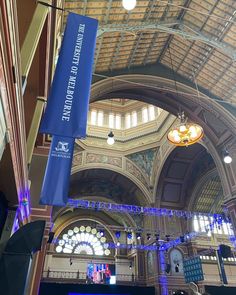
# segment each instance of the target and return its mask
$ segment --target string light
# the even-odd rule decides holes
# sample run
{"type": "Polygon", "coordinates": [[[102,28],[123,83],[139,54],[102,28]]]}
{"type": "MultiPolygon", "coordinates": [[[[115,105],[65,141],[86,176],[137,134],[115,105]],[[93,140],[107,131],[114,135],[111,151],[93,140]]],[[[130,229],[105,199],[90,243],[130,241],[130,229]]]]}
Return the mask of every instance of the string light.
{"type": "MultiPolygon", "coordinates": [[[[190,232],[192,233],[187,232],[186,234],[172,240],[169,240],[170,236],[171,235],[166,235],[166,241],[162,240],[159,239],[159,234],[156,234],[156,241],[158,242],[151,245],[135,244],[134,243],[130,244],[122,244],[118,241],[117,243],[110,242],[108,243],[104,243],[104,248],[109,249],[107,248],[124,249],[129,249],[129,250],[133,249],[156,251],[156,250],[163,251],[167,251],[167,250],[172,248],[189,241],[194,238],[198,237],[199,236],[205,236],[207,232],[190,232]]],[[[73,240],[72,238],[66,237],[66,242],[72,247],[76,246],[78,244],[77,241],[73,240]]],[[[210,230],[219,222],[215,219],[212,223],[205,226],[205,230],[210,230]]],[[[61,244],[62,239],[54,239],[53,241],[54,243],[60,245],[56,247],[61,247],[60,242],[61,244]]],[[[235,243],[236,239],[235,236],[230,236],[230,240],[234,245],[235,247],[235,243]]],[[[132,233],[128,231],[127,236],[128,239],[132,239],[132,233]]],[[[110,255],[110,250],[109,253],[110,255]]]]}
{"type": "Polygon", "coordinates": [[[131,232],[128,232],[127,234],[127,238],[129,239],[133,239],[131,238],[133,237],[131,232]]]}
{"type": "Polygon", "coordinates": [[[210,217],[214,217],[212,218],[220,220],[225,219],[225,216],[218,214],[209,214],[198,212],[185,211],[179,210],[174,210],[165,208],[145,207],[134,205],[121,204],[117,204],[105,202],[101,202],[85,200],[79,200],[69,199],[67,206],[77,208],[94,210],[99,211],[116,212],[123,214],[141,215],[140,214],[147,216],[164,216],[172,218],[173,217],[188,219],[190,219],[195,216],[204,215],[210,217]]]}
{"type": "Polygon", "coordinates": [[[120,231],[116,231],[115,235],[117,239],[119,239],[121,235],[121,232],[120,231]]]}
{"type": "Polygon", "coordinates": [[[151,234],[149,233],[147,233],[147,239],[148,241],[151,240],[151,234]]]}

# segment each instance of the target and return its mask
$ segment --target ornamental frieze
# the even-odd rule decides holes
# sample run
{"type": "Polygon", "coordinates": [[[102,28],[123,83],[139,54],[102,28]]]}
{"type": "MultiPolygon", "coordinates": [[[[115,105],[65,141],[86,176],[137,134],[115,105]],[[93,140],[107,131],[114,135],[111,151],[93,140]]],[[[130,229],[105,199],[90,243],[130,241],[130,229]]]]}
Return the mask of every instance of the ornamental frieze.
{"type": "Polygon", "coordinates": [[[147,187],[148,187],[148,186],[147,182],[145,178],[141,172],[132,162],[127,160],[126,163],[126,171],[133,175],[134,176],[143,184],[147,187]]]}
{"type": "Polygon", "coordinates": [[[82,164],[82,153],[80,153],[75,155],[74,154],[73,159],[72,166],[81,166],[82,164]]]}
{"type": "Polygon", "coordinates": [[[92,153],[88,153],[86,156],[86,162],[87,164],[94,163],[92,164],[97,163],[106,164],[114,166],[121,168],[122,168],[122,158],[120,157],[109,156],[105,155],[92,153]]]}

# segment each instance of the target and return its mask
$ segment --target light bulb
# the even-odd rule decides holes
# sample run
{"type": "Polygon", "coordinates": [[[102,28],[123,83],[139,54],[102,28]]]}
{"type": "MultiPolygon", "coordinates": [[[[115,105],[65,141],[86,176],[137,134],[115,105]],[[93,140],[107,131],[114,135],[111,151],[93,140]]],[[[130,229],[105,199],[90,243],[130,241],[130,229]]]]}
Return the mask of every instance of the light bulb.
{"type": "Polygon", "coordinates": [[[179,135],[177,134],[179,134],[177,130],[173,130],[172,134],[174,137],[179,135]]]}
{"type": "Polygon", "coordinates": [[[129,10],[131,10],[135,8],[136,6],[136,0],[122,0],[122,4],[124,9],[129,10]]]}
{"type": "Polygon", "coordinates": [[[177,142],[177,143],[181,141],[181,139],[179,135],[174,135],[176,136],[173,136],[175,142],[177,142]]]}
{"type": "Polygon", "coordinates": [[[189,130],[190,132],[190,137],[191,139],[195,139],[198,135],[197,132],[197,128],[194,126],[190,126],[189,130]]]}
{"type": "Polygon", "coordinates": [[[112,131],[110,131],[108,135],[107,142],[109,145],[113,145],[115,142],[114,135],[112,131]]]}
{"type": "Polygon", "coordinates": [[[232,161],[232,157],[228,154],[227,153],[224,157],[224,159],[223,159],[226,164],[230,164],[232,161]]]}
{"type": "Polygon", "coordinates": [[[184,125],[180,125],[179,129],[181,133],[182,132],[185,132],[186,130],[186,126],[184,125]]]}

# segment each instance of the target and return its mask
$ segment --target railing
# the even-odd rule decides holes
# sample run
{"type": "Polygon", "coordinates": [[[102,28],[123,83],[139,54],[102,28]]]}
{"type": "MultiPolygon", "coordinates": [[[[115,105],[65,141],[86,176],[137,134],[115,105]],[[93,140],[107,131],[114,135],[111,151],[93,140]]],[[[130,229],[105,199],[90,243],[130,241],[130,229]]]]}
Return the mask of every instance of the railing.
{"type": "MultiPolygon", "coordinates": [[[[223,283],[221,283],[219,274],[205,274],[204,277],[204,281],[209,282],[210,282],[221,285],[223,283]]],[[[234,275],[227,275],[229,274],[226,275],[228,283],[234,285],[236,285],[236,276],[234,275]]]]}
{"type": "MultiPolygon", "coordinates": [[[[94,284],[94,283],[91,279],[87,278],[87,273],[81,272],[69,271],[47,270],[49,271],[44,271],[43,274],[42,280],[45,281],[65,281],[69,280],[75,282],[73,283],[86,284],[94,284]]],[[[134,275],[120,274],[116,274],[116,284],[125,285],[131,285],[133,284],[138,285],[138,278],[134,275]]]]}
{"type": "MultiPolygon", "coordinates": [[[[87,273],[81,272],[72,271],[52,270],[47,270],[49,271],[44,271],[43,274],[42,280],[45,281],[55,282],[60,281],[70,281],[71,283],[86,284],[94,284],[91,279],[87,279],[87,273]]],[[[138,286],[140,285],[144,285],[144,283],[139,280],[137,276],[133,275],[121,274],[116,274],[116,284],[119,285],[134,285],[138,286]]],[[[213,274],[206,274],[208,275],[204,275],[204,282],[207,283],[212,283],[216,284],[221,285],[220,279],[219,275],[213,274]]],[[[236,279],[235,275],[227,275],[228,284],[236,286],[236,279]]],[[[167,279],[176,279],[176,276],[171,276],[167,279]]]]}

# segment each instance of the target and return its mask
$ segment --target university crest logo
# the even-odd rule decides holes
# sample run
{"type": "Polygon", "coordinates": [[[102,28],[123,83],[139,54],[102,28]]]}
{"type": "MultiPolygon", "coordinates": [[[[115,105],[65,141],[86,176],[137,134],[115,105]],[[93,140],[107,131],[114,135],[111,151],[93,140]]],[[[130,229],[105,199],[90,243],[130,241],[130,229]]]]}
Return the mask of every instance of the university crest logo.
{"type": "Polygon", "coordinates": [[[55,148],[56,151],[59,152],[63,152],[67,153],[69,150],[69,143],[60,141],[58,141],[58,143],[56,147],[55,148]]]}

